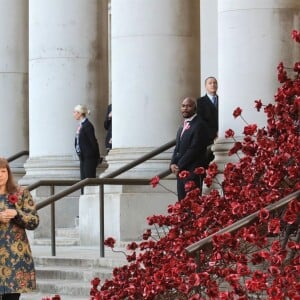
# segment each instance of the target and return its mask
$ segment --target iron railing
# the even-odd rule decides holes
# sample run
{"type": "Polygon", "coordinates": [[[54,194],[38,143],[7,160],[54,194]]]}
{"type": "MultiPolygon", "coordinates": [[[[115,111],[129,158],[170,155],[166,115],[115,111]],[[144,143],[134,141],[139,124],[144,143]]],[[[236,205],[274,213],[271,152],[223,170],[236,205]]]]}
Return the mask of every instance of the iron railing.
{"type": "MultiPolygon", "coordinates": [[[[259,215],[259,211],[256,212],[226,227],[219,231],[214,233],[207,237],[187,247],[186,250],[189,254],[192,254],[204,248],[208,247],[212,245],[212,241],[214,236],[219,235],[226,233],[233,233],[237,231],[243,227],[245,227],[252,224],[253,223],[257,220],[259,215]]],[[[283,208],[287,206],[288,203],[292,200],[296,198],[300,199],[300,192],[299,190],[285,197],[280,200],[265,207],[270,213],[278,211],[283,208]]]]}
{"type": "Polygon", "coordinates": [[[41,202],[36,204],[37,210],[41,209],[49,205],[51,206],[51,251],[52,257],[56,255],[55,219],[55,202],[72,193],[86,186],[99,186],[99,208],[100,224],[99,228],[100,236],[100,256],[104,258],[104,185],[149,185],[150,180],[146,179],[116,179],[110,178],[106,179],[98,178],[87,178],[81,181],[71,180],[42,180],[35,183],[27,187],[30,191],[35,189],[41,186],[50,186],[51,190],[51,196],[41,202]],[[54,186],[68,186],[70,185],[70,187],[54,195],[54,186]]]}
{"type": "MultiPolygon", "coordinates": [[[[87,186],[99,186],[99,205],[100,227],[100,256],[104,258],[104,185],[149,185],[151,179],[129,179],[113,178],[125,172],[172,147],[173,147],[177,141],[173,140],[169,142],[143,156],[128,164],[100,178],[87,178],[83,180],[41,180],[32,184],[27,187],[30,191],[42,186],[48,186],[51,188],[50,192],[51,196],[36,205],[38,210],[51,204],[51,252],[54,257],[56,255],[55,226],[55,202],[72,193],[77,190],[87,186]],[[68,188],[54,195],[54,186],[69,186],[68,188]]],[[[168,169],[156,175],[163,179],[172,172],[168,169]]]]}
{"type": "Polygon", "coordinates": [[[29,155],[29,151],[28,150],[24,150],[22,151],[21,151],[7,158],[6,158],[8,162],[11,162],[23,156],[27,156],[29,155]]]}
{"type": "MultiPolygon", "coordinates": [[[[144,155],[130,163],[108,174],[103,176],[102,178],[114,178],[123,173],[142,163],[151,158],[169,149],[174,146],[175,146],[176,142],[176,140],[175,139],[171,141],[144,155]]],[[[172,172],[169,169],[158,175],[158,176],[162,176],[164,174],[168,174],[162,177],[164,177],[170,174],[172,172]]]]}

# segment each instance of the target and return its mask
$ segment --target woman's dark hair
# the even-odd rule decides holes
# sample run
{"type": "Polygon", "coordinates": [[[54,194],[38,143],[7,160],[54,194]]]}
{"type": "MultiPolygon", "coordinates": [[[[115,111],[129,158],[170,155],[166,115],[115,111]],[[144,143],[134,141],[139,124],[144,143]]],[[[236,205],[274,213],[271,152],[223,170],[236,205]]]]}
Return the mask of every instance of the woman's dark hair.
{"type": "Polygon", "coordinates": [[[10,168],[9,165],[8,161],[4,158],[1,158],[0,156],[0,168],[6,168],[8,173],[8,179],[6,185],[6,192],[9,193],[13,193],[17,191],[17,186],[15,182],[10,168]]]}

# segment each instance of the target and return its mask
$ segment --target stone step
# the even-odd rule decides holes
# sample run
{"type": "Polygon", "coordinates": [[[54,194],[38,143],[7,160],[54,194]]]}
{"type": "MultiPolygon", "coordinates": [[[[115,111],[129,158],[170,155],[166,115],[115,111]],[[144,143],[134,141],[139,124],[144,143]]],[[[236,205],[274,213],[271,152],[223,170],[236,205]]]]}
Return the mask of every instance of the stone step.
{"type": "Polygon", "coordinates": [[[36,267],[36,275],[38,280],[42,280],[46,279],[51,281],[56,279],[63,280],[78,280],[82,282],[88,282],[95,277],[100,277],[101,281],[112,277],[112,269],[104,268],[88,268],[68,267],[54,266],[52,267],[45,266],[41,267],[36,267]]]}
{"type": "MultiPolygon", "coordinates": [[[[55,238],[56,246],[79,246],[80,244],[79,238],[73,238],[61,237],[57,237],[55,238]]],[[[35,239],[33,243],[35,245],[46,246],[50,246],[51,244],[51,239],[43,238],[44,239],[40,238],[39,239],[35,239]]]]}
{"type": "MultiPolygon", "coordinates": [[[[55,237],[56,245],[59,246],[76,246],[80,245],[79,232],[79,228],[77,227],[73,227],[71,228],[59,228],[55,229],[55,237]]],[[[51,244],[51,239],[49,238],[34,238],[31,244],[43,246],[50,246],[51,244]]]]}
{"type": "Polygon", "coordinates": [[[89,299],[90,287],[90,282],[84,282],[77,280],[52,280],[45,279],[43,280],[38,280],[37,283],[37,288],[40,293],[45,294],[59,294],[63,300],[65,295],[74,296],[86,297],[86,299],[89,299]]]}
{"type": "Polygon", "coordinates": [[[117,256],[113,258],[90,258],[92,259],[86,258],[69,258],[50,256],[42,257],[34,257],[35,266],[49,266],[66,267],[89,268],[98,268],[102,267],[107,268],[112,268],[120,266],[126,264],[126,260],[125,257],[117,256]]]}
{"type": "Polygon", "coordinates": [[[62,300],[69,300],[67,299],[79,300],[83,299],[88,300],[91,286],[90,282],[93,278],[98,277],[103,281],[112,277],[112,272],[115,267],[123,266],[127,261],[123,253],[116,253],[111,251],[111,249],[106,249],[105,253],[105,257],[100,257],[100,255],[98,247],[83,247],[77,246],[63,247],[57,246],[57,256],[44,255],[49,252],[51,247],[34,245],[32,246],[37,278],[37,293],[23,294],[21,300],[41,300],[46,297],[54,296],[55,294],[59,294],[62,300]]]}
{"type": "MultiPolygon", "coordinates": [[[[37,289],[38,293],[45,296],[52,294],[59,294],[63,300],[65,300],[65,296],[77,296],[89,298],[89,296],[91,285],[90,283],[93,278],[99,277],[102,282],[107,279],[111,278],[113,267],[95,267],[99,264],[91,261],[93,260],[77,259],[55,259],[56,263],[60,262],[60,264],[51,263],[51,266],[46,264],[42,266],[36,263],[37,289]]],[[[49,262],[53,260],[52,258],[48,258],[43,262],[49,262]]],[[[115,265],[110,262],[107,262],[106,265],[115,265]]]]}
{"type": "MultiPolygon", "coordinates": [[[[22,294],[20,298],[20,300],[39,300],[46,299],[46,297],[50,298],[51,299],[56,294],[43,293],[37,292],[33,292],[35,293],[30,293],[22,294]]],[[[61,295],[61,300],[87,300],[90,298],[86,296],[78,296],[70,295],[72,296],[66,295],[61,295]]]]}
{"type": "Polygon", "coordinates": [[[79,238],[79,228],[77,227],[73,227],[69,228],[56,228],[55,233],[56,231],[56,236],[58,237],[75,238],[79,238]]]}

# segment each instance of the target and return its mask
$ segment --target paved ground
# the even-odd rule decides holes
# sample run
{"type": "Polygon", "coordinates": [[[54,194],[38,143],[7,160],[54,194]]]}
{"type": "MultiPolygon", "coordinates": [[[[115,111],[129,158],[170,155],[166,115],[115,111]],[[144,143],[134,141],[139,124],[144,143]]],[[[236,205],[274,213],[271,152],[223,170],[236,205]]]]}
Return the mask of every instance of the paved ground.
{"type": "MultiPolygon", "coordinates": [[[[40,300],[47,299],[47,297],[52,297],[55,295],[48,295],[36,293],[32,293],[30,294],[23,294],[20,299],[21,300],[40,300]]],[[[61,300],[89,300],[89,298],[76,297],[72,296],[63,296],[62,298],[61,296],[61,300]]]]}
{"type": "MultiPolygon", "coordinates": [[[[78,258],[99,258],[100,256],[100,251],[99,247],[92,247],[70,246],[59,246],[57,247],[56,248],[56,255],[57,257],[78,258]]],[[[47,246],[31,245],[33,256],[51,256],[51,246],[47,246]]],[[[111,249],[106,247],[105,248],[105,257],[108,258],[112,258],[118,256],[118,254],[117,253],[113,253],[111,249]]]]}

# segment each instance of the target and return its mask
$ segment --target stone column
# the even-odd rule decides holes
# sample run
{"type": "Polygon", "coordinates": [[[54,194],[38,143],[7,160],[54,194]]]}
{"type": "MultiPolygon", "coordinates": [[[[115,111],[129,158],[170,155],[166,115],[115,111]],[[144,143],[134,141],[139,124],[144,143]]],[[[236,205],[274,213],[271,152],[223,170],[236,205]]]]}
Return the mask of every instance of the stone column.
{"type": "MultiPolygon", "coordinates": [[[[200,56],[199,21],[200,5],[198,0],[183,1],[179,0],[152,0],[134,1],[112,0],[111,5],[111,35],[112,117],[112,142],[113,148],[109,153],[107,159],[109,166],[106,174],[142,156],[150,151],[175,138],[176,132],[181,120],[179,109],[182,99],[189,95],[197,97],[200,92],[200,56]]],[[[153,214],[166,212],[167,204],[176,201],[177,197],[172,193],[150,187],[137,188],[125,186],[116,191],[108,186],[105,190],[114,192],[106,195],[105,210],[105,231],[107,236],[112,235],[118,240],[127,240],[139,238],[145,228],[147,228],[146,217],[153,214]]],[[[149,178],[168,168],[171,156],[171,149],[169,151],[152,159],[120,177],[149,178]]],[[[81,226],[82,236],[87,244],[90,240],[97,244],[97,232],[92,232],[91,227],[98,229],[97,225],[91,226],[94,219],[81,226]],[[90,232],[86,235],[88,228],[90,232]]],[[[83,203],[80,209],[92,210],[83,203]]],[[[97,201],[92,211],[98,211],[97,201]]],[[[176,190],[174,180],[172,188],[176,190]]],[[[90,198],[85,203],[92,203],[90,198]]]]}
{"type": "MultiPolygon", "coordinates": [[[[0,145],[0,156],[7,157],[24,150],[29,150],[28,147],[28,17],[27,13],[28,7],[28,1],[8,0],[0,0],[0,34],[1,38],[0,49],[0,97],[2,125],[0,127],[0,135],[2,141],[0,145]]],[[[26,157],[17,161],[22,165],[26,157]]],[[[18,166],[18,163],[12,163],[12,166],[18,166]]]]}
{"type": "Polygon", "coordinates": [[[79,173],[74,162],[75,155],[74,148],[74,137],[77,124],[72,115],[73,107],[78,103],[86,104],[91,111],[90,119],[95,125],[97,134],[100,141],[100,126],[102,130],[100,113],[105,107],[107,99],[106,88],[106,82],[103,78],[106,70],[101,69],[106,63],[105,57],[106,53],[103,53],[101,43],[101,18],[99,1],[93,0],[89,1],[81,0],[53,0],[45,2],[44,0],[30,0],[29,4],[30,30],[29,50],[30,86],[30,148],[31,154],[27,166],[27,177],[38,175],[44,177],[65,177],[78,178],[79,173]],[[49,173],[49,166],[53,171],[49,173]]]}
{"type": "MultiPolygon", "coordinates": [[[[77,122],[73,117],[73,109],[76,104],[86,104],[91,111],[89,118],[94,124],[99,143],[104,139],[103,124],[103,118],[105,114],[107,99],[107,37],[103,34],[107,25],[106,1],[88,0],[29,0],[29,67],[30,75],[29,79],[30,131],[30,157],[26,164],[26,175],[22,181],[27,183],[46,178],[79,179],[79,164],[74,149],[74,140],[77,122]]],[[[59,218],[57,218],[57,226],[67,226],[74,225],[74,219],[78,214],[78,196],[67,203],[61,204],[59,218]]]]}
{"type": "Polygon", "coordinates": [[[296,0],[223,0],[218,2],[219,16],[219,93],[220,97],[219,108],[219,139],[215,146],[216,160],[221,166],[228,161],[227,151],[232,145],[231,141],[224,140],[224,132],[230,128],[234,130],[237,136],[241,136],[245,124],[240,118],[235,120],[232,115],[233,110],[237,107],[243,108],[242,114],[248,123],[255,123],[259,126],[265,125],[265,116],[262,112],[258,113],[254,108],[254,100],[261,99],[265,103],[273,102],[279,84],[277,80],[277,65],[282,61],[288,66],[292,66],[292,64],[300,54],[299,48],[291,39],[291,32],[295,25],[295,20],[300,20],[300,2],[296,0]]]}
{"type": "MultiPolygon", "coordinates": [[[[112,7],[111,31],[112,81],[113,123],[112,127],[113,137],[113,149],[108,157],[110,166],[108,172],[137,157],[175,138],[175,133],[180,121],[179,105],[185,96],[190,95],[195,96],[199,95],[200,70],[199,65],[199,1],[167,0],[163,1],[155,0],[133,1],[126,2],[121,0],[112,0],[112,7]]],[[[144,170],[138,170],[144,174],[148,174],[149,166],[145,166],[144,170]]],[[[159,168],[165,168],[167,164],[158,165],[159,168]]]]}
{"type": "Polygon", "coordinates": [[[218,0],[200,0],[200,43],[201,51],[200,49],[201,65],[201,83],[200,81],[201,89],[201,95],[204,95],[206,92],[204,82],[206,77],[213,76],[218,79],[218,0]]]}

